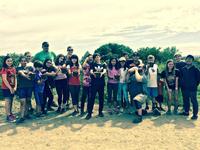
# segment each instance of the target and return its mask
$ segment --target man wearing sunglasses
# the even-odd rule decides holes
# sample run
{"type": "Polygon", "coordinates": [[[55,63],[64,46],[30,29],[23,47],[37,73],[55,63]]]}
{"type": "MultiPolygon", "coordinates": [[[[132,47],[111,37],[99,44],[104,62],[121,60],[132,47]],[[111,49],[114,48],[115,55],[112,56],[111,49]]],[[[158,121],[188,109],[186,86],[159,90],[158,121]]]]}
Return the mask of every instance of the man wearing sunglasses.
{"type": "Polygon", "coordinates": [[[43,50],[35,55],[33,59],[33,62],[37,60],[43,62],[47,59],[51,59],[53,62],[55,60],[56,56],[54,52],[50,52],[49,49],[49,43],[47,42],[43,42],[42,44],[42,48],[43,50]]]}

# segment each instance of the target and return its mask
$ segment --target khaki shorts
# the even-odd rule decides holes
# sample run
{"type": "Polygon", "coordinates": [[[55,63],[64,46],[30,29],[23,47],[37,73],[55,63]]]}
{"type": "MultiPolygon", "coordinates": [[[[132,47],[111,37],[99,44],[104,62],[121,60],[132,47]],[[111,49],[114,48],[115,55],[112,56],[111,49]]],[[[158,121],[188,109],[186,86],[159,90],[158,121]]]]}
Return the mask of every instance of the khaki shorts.
{"type": "Polygon", "coordinates": [[[141,94],[136,95],[133,99],[134,100],[135,100],[143,104],[144,103],[145,103],[147,99],[147,95],[141,94]]]}

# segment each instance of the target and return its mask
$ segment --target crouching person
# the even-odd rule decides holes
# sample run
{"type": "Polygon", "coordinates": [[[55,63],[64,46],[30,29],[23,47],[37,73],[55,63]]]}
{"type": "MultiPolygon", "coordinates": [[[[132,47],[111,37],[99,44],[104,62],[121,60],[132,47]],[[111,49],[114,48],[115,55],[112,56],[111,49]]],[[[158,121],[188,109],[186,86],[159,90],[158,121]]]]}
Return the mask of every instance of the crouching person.
{"type": "Polygon", "coordinates": [[[147,111],[142,109],[142,105],[146,103],[147,99],[147,78],[144,72],[143,65],[142,67],[141,65],[139,70],[138,67],[134,67],[128,70],[130,74],[132,71],[134,74],[131,81],[132,85],[130,88],[132,89],[131,95],[132,99],[134,102],[137,112],[136,111],[137,116],[133,121],[133,123],[138,123],[142,122],[142,115],[146,114],[147,112],[147,111]]]}

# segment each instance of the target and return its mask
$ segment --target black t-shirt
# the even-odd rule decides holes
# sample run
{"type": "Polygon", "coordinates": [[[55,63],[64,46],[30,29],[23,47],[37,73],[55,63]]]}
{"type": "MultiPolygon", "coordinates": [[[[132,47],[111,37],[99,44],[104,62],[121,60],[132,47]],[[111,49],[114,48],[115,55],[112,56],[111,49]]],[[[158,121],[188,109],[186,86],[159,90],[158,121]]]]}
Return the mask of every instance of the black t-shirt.
{"type": "Polygon", "coordinates": [[[185,62],[181,61],[176,63],[175,64],[176,70],[177,68],[180,72],[180,69],[184,67],[186,64],[185,62]]]}
{"type": "Polygon", "coordinates": [[[28,75],[28,72],[26,68],[27,67],[23,67],[21,66],[16,68],[17,74],[18,86],[16,87],[21,88],[32,88],[33,86],[33,80],[30,80],[25,77],[24,77],[18,73],[20,72],[18,71],[24,71],[25,75],[27,73],[28,75]]]}
{"type": "Polygon", "coordinates": [[[96,75],[96,79],[92,74],[91,77],[91,84],[94,85],[105,85],[105,76],[104,74],[101,78],[100,76],[100,72],[101,74],[105,68],[106,70],[106,65],[101,63],[101,64],[94,63],[92,64],[91,65],[91,70],[93,70],[93,71],[96,75]]]}
{"type": "Polygon", "coordinates": [[[175,69],[173,72],[169,72],[165,70],[163,72],[162,70],[161,77],[165,79],[166,79],[168,86],[170,89],[175,89],[176,79],[176,77],[180,77],[180,73],[179,70],[175,69]]]}
{"type": "MultiPolygon", "coordinates": [[[[48,76],[46,81],[45,82],[46,86],[51,86],[49,87],[54,88],[55,87],[55,83],[54,78],[56,78],[52,76],[48,76]]],[[[46,70],[48,73],[55,72],[56,72],[56,68],[52,66],[53,67],[46,68],[46,70]]]]}

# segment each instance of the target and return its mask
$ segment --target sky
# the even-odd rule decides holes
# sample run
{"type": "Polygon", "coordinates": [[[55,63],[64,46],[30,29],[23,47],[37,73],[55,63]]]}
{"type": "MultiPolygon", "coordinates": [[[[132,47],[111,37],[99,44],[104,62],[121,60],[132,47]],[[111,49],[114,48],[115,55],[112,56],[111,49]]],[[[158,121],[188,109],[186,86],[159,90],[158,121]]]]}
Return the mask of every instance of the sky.
{"type": "Polygon", "coordinates": [[[46,0],[0,0],[0,56],[10,52],[23,53],[26,51],[30,51],[34,54],[41,50],[41,43],[44,41],[48,41],[50,45],[50,50],[55,52],[57,54],[61,53],[65,54],[67,46],[71,46],[75,49],[74,53],[80,57],[87,51],[93,53],[95,49],[106,43],[117,43],[126,45],[135,50],[141,47],[153,47],[153,46],[165,48],[166,47],[176,46],[181,51],[184,56],[190,53],[194,55],[200,55],[200,0],[116,0],[58,0],[54,1],[46,0]]]}

